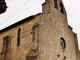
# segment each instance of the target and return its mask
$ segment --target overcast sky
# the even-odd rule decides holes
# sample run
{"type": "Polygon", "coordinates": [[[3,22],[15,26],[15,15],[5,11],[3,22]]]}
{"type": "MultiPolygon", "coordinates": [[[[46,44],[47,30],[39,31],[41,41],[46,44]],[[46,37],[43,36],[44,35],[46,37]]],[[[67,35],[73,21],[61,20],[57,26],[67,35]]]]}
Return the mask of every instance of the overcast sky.
{"type": "Polygon", "coordinates": [[[63,2],[67,12],[68,24],[72,27],[74,32],[77,33],[78,40],[79,46],[79,50],[80,48],[80,0],[63,0],[63,2]]]}
{"type": "MultiPolygon", "coordinates": [[[[42,12],[42,8],[41,4],[46,0],[6,0],[7,4],[8,7],[6,12],[2,14],[0,14],[0,30],[10,25],[16,23],[14,22],[18,22],[18,21],[23,19],[31,15],[34,15],[40,12],[42,12]]],[[[72,27],[74,32],[77,33],[78,37],[79,47],[80,49],[80,36],[79,38],[80,34],[80,27],[79,29],[80,25],[80,16],[79,18],[80,14],[80,6],[79,8],[80,4],[80,0],[63,0],[63,2],[67,12],[68,22],[68,24],[72,27]]]]}

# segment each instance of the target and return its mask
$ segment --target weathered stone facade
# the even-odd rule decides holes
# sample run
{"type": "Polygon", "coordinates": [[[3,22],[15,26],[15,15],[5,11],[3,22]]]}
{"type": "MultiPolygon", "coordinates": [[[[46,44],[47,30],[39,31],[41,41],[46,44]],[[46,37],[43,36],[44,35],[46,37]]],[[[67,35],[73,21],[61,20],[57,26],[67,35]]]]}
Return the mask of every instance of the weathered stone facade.
{"type": "Polygon", "coordinates": [[[41,6],[43,6],[42,10],[43,12],[34,16],[31,16],[12,25],[0,31],[0,60],[80,60],[80,53],[78,47],[77,36],[73,31],[72,33],[72,28],[68,25],[67,20],[66,12],[62,2],[61,0],[46,0],[44,4],[41,6]]]}

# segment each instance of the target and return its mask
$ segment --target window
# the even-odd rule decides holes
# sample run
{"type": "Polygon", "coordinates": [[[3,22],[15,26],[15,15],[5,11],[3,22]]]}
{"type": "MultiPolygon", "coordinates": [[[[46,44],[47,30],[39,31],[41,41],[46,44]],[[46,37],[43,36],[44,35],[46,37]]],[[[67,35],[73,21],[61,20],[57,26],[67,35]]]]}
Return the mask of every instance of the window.
{"type": "Polygon", "coordinates": [[[8,47],[9,36],[7,36],[3,38],[3,47],[6,48],[8,47]]]}
{"type": "Polygon", "coordinates": [[[17,46],[20,46],[20,40],[21,28],[19,28],[18,31],[17,42],[17,46]]]}
{"type": "Polygon", "coordinates": [[[2,59],[5,60],[10,60],[10,57],[9,57],[11,53],[11,37],[9,36],[5,36],[3,39],[3,45],[1,55],[2,53],[2,59]]]}
{"type": "Polygon", "coordinates": [[[64,14],[64,8],[62,2],[60,2],[60,9],[61,7],[60,12],[64,14]]]}
{"type": "Polygon", "coordinates": [[[57,8],[57,0],[54,0],[54,7],[57,8]]]}
{"type": "Polygon", "coordinates": [[[60,40],[60,44],[63,50],[64,49],[66,48],[66,43],[63,37],[61,37],[60,40]]]}

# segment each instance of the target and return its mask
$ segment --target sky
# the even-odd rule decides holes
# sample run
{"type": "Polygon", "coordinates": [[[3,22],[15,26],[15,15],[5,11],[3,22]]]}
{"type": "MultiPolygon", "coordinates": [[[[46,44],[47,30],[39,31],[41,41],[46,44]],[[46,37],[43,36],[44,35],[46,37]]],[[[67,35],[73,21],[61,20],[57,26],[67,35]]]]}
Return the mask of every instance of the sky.
{"type": "Polygon", "coordinates": [[[79,48],[80,51],[80,27],[79,29],[80,25],[80,0],[63,0],[64,5],[67,12],[67,13],[68,24],[73,28],[73,33],[74,31],[77,35],[79,48]]]}
{"type": "MultiPolygon", "coordinates": [[[[5,13],[1,14],[0,15],[0,30],[5,28],[6,27],[11,25],[29,16],[34,15],[38,13],[41,13],[42,11],[42,4],[46,1],[44,0],[5,0],[7,4],[8,7],[5,13]]],[[[62,0],[66,10],[67,14],[68,24],[72,27],[74,32],[77,33],[78,38],[79,48],[80,50],[80,36],[79,38],[80,34],[80,27],[79,29],[80,25],[80,16],[79,18],[80,14],[80,6],[79,8],[80,4],[80,0],[62,0]]]]}

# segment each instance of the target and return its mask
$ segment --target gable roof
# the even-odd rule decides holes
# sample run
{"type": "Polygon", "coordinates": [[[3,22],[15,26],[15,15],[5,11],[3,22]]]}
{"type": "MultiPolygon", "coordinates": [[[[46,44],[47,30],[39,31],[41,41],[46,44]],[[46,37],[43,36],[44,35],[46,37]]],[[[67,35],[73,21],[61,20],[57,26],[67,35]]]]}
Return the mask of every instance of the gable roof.
{"type": "Polygon", "coordinates": [[[18,1],[10,0],[12,1],[7,2],[7,7],[8,5],[7,11],[3,14],[0,15],[0,20],[1,18],[0,23],[0,30],[4,29],[4,28],[16,23],[17,22],[26,18],[30,16],[35,15],[42,12],[42,8],[41,10],[42,6],[41,5],[43,4],[44,0],[42,0],[42,2],[39,1],[41,0],[32,0],[28,1],[30,0],[26,0],[22,1],[24,0],[18,1]],[[15,3],[15,4],[14,5],[14,3],[15,3]]]}
{"type": "Polygon", "coordinates": [[[1,30],[0,29],[0,33],[1,33],[10,29],[15,27],[16,26],[17,26],[25,22],[27,22],[35,18],[36,16],[42,14],[40,13],[39,13],[35,15],[32,15],[28,17],[17,22],[1,30]]]}

